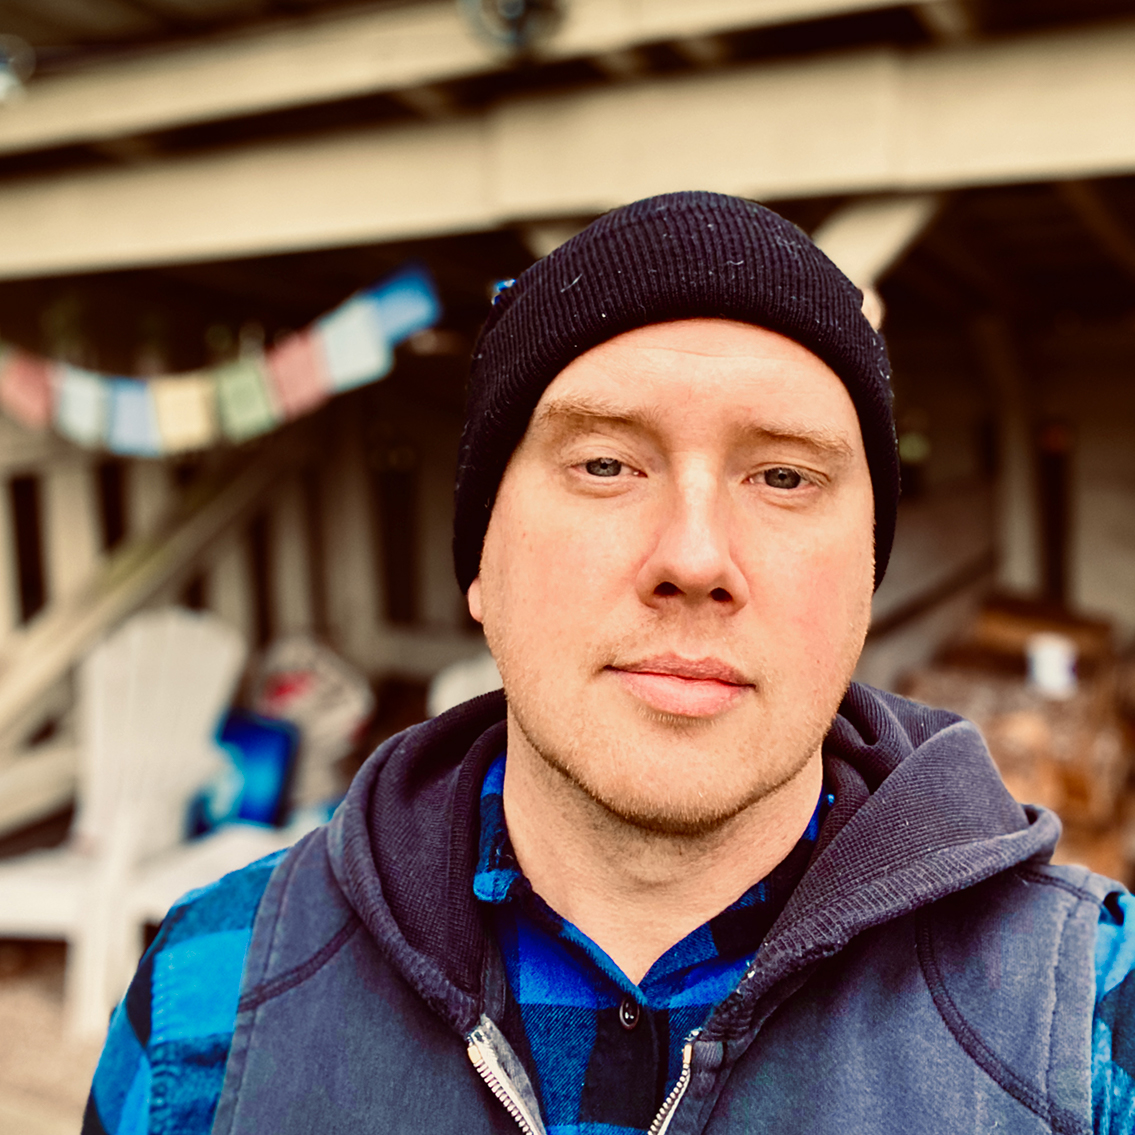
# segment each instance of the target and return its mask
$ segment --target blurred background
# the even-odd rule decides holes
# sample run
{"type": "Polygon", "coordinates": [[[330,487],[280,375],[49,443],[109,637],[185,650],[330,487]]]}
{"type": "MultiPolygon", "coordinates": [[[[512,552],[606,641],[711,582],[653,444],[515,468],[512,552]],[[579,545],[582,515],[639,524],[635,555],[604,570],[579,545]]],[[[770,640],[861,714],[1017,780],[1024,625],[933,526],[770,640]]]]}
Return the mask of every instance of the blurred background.
{"type": "Polygon", "coordinates": [[[326,816],[375,742],[497,680],[453,579],[450,555],[452,493],[468,354],[495,290],[608,208],[660,191],[701,187],[755,197],[797,222],[860,286],[891,347],[904,486],[897,541],[858,677],[973,717],[1017,798],[1056,807],[1066,824],[1059,855],[1130,882],[1135,851],[1135,798],[1130,769],[1135,701],[1135,0],[307,0],[0,0],[0,1134],[77,1131],[102,1027],[160,914],[180,892],[287,843],[326,816]]]}

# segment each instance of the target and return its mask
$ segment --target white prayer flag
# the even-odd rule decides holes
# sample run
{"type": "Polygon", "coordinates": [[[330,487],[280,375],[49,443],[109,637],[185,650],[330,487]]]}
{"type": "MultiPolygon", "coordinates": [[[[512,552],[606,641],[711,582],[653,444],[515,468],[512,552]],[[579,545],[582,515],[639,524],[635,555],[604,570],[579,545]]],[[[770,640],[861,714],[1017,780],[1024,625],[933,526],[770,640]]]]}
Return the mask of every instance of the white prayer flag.
{"type": "Polygon", "coordinates": [[[66,364],[59,364],[53,376],[55,391],[55,424],[58,431],[73,442],[88,447],[97,447],[103,444],[106,436],[108,393],[108,385],[102,375],[66,364]]]}

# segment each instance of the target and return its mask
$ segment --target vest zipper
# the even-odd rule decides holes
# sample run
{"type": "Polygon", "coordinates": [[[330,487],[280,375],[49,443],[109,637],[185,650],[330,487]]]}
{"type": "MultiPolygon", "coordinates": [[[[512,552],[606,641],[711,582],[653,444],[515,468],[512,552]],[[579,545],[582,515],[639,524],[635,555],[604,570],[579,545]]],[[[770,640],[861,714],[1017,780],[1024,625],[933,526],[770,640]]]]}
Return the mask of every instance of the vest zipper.
{"type": "Polygon", "coordinates": [[[694,1041],[701,1029],[693,1031],[687,1038],[683,1049],[682,1070],[674,1087],[666,1098],[648,1130],[648,1135],[666,1135],[674,1114],[688,1087],[692,1072],[692,1060],[694,1041]]]}
{"type": "Polygon", "coordinates": [[[469,1035],[467,1053],[472,1064],[493,1095],[498,1099],[525,1135],[545,1135],[543,1126],[528,1113],[528,1109],[515,1093],[510,1079],[502,1068],[486,1038],[481,1035],[478,1028],[469,1035]]]}
{"type": "MultiPolygon", "coordinates": [[[[491,1045],[478,1028],[469,1035],[467,1053],[472,1064],[493,1095],[498,1099],[525,1135],[544,1135],[544,1130],[539,1121],[530,1116],[524,1104],[513,1091],[513,1085],[496,1058],[491,1045]]],[[[682,1070],[674,1087],[666,1098],[648,1130],[648,1135],[666,1135],[678,1105],[682,1100],[691,1080],[693,1047],[700,1029],[692,1031],[683,1047],[682,1070]]]]}

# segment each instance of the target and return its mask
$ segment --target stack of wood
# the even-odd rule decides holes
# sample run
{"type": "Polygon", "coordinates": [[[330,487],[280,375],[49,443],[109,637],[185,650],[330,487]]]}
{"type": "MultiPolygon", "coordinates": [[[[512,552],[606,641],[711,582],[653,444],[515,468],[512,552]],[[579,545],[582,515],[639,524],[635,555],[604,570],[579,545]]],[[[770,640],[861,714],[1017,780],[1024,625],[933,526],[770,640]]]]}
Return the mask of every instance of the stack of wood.
{"type": "Polygon", "coordinates": [[[911,674],[902,692],[920,702],[956,711],[976,723],[1009,790],[1020,802],[1040,804],[1057,811],[1065,828],[1054,861],[1079,864],[1129,883],[1135,850],[1135,797],[1128,788],[1132,735],[1127,721],[1135,721],[1135,667],[1119,663],[1114,653],[1110,625],[1018,603],[1000,602],[983,608],[963,638],[947,649],[933,664],[911,674]],[[1059,633],[1076,646],[1076,688],[1060,699],[1048,696],[1028,680],[1027,651],[1031,637],[1043,633],[1059,633]]]}

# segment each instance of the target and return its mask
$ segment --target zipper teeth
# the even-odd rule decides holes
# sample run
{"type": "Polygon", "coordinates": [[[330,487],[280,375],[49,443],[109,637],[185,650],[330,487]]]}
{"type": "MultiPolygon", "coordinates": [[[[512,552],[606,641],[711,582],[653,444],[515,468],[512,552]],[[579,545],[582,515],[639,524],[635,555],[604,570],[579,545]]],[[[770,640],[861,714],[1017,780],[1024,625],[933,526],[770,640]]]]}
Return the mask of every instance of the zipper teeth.
{"type": "Polygon", "coordinates": [[[662,1135],[669,1123],[670,1118],[685,1092],[691,1079],[693,1042],[699,1030],[695,1030],[687,1039],[683,1052],[683,1064],[682,1071],[674,1087],[666,1098],[648,1130],[647,1135],[662,1135]]]}
{"type": "Polygon", "coordinates": [[[473,1065],[494,1096],[499,1100],[506,1110],[526,1135],[538,1135],[525,1118],[507,1091],[500,1082],[482,1056],[478,1046],[474,1043],[470,1043],[468,1049],[469,1057],[473,1065]]]}

